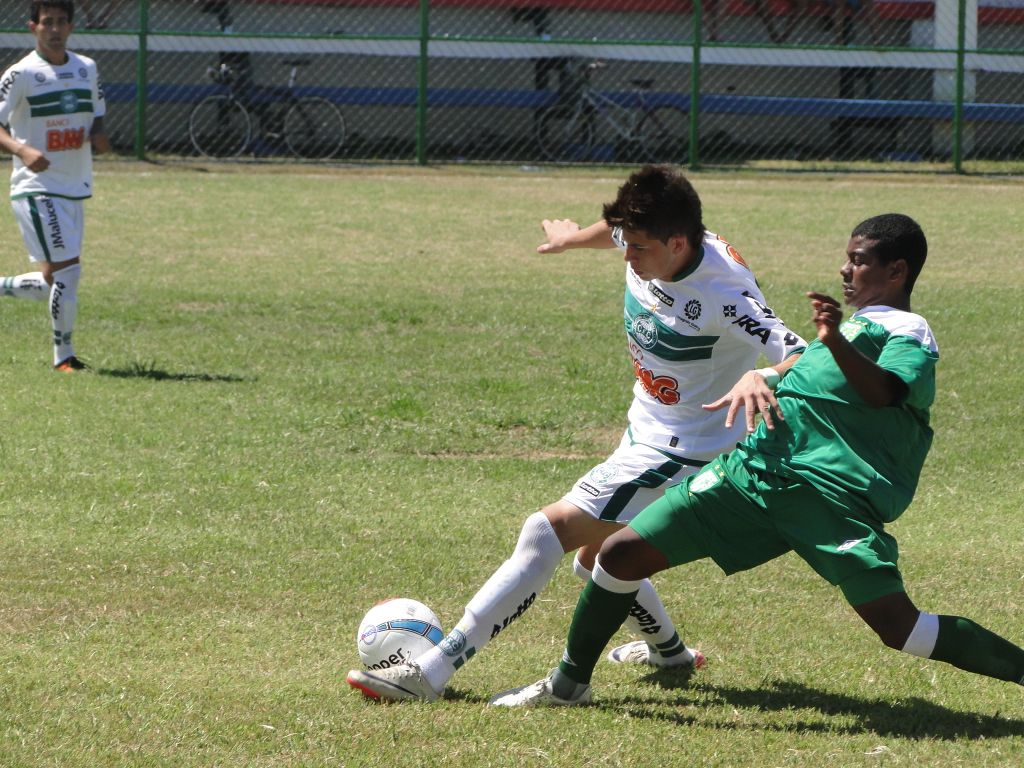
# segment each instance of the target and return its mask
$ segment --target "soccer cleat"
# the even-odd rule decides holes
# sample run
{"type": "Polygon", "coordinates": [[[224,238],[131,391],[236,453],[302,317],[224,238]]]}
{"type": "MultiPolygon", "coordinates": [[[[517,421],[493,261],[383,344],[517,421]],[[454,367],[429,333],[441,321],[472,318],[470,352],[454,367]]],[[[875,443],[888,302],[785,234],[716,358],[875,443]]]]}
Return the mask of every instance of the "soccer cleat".
{"type": "Polygon", "coordinates": [[[677,663],[672,663],[667,659],[656,653],[652,654],[650,647],[645,641],[634,641],[614,648],[608,653],[606,658],[613,663],[642,664],[668,669],[678,668],[694,671],[704,666],[706,662],[705,656],[699,651],[695,649],[688,649],[692,655],[690,660],[677,663]]]}
{"type": "Polygon", "coordinates": [[[351,670],[346,678],[349,685],[360,690],[367,697],[380,700],[416,700],[430,702],[437,700],[440,694],[432,688],[424,676],[419,666],[412,662],[377,670],[351,670]]]}
{"type": "Polygon", "coordinates": [[[54,366],[55,371],[66,373],[71,373],[91,370],[89,366],[74,356],[70,356],[54,366]]]}
{"type": "Polygon", "coordinates": [[[548,677],[533,684],[501,692],[490,699],[489,704],[493,706],[514,707],[530,707],[573,706],[589,704],[591,700],[591,689],[589,685],[576,685],[576,689],[571,698],[563,698],[555,694],[553,690],[553,678],[558,670],[553,670],[548,677]]]}

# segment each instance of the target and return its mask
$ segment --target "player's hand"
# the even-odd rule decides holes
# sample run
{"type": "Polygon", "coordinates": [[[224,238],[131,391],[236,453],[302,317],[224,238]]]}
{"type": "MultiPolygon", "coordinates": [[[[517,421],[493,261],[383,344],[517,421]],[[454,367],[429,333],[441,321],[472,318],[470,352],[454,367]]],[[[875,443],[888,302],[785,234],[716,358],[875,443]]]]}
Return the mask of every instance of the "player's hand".
{"type": "Polygon", "coordinates": [[[546,242],[537,247],[537,252],[543,254],[554,254],[563,252],[568,246],[568,242],[572,236],[580,231],[579,224],[569,219],[557,220],[544,219],[542,223],[546,238],[546,242]]]}
{"type": "Polygon", "coordinates": [[[840,303],[828,295],[815,292],[807,292],[806,296],[810,299],[812,310],[812,319],[817,331],[817,339],[827,344],[837,337],[839,326],[844,318],[840,303]]]}
{"type": "Polygon", "coordinates": [[[714,411],[728,407],[725,423],[726,428],[732,427],[737,413],[742,407],[745,411],[746,429],[748,434],[755,430],[755,416],[760,413],[767,429],[774,429],[774,418],[784,420],[773,391],[768,386],[763,376],[755,371],[747,371],[727,394],[712,403],[702,405],[703,410],[714,411]]]}
{"type": "Polygon", "coordinates": [[[49,167],[50,163],[47,157],[40,151],[29,145],[26,144],[21,147],[17,153],[23,164],[32,171],[36,173],[44,171],[49,167]]]}

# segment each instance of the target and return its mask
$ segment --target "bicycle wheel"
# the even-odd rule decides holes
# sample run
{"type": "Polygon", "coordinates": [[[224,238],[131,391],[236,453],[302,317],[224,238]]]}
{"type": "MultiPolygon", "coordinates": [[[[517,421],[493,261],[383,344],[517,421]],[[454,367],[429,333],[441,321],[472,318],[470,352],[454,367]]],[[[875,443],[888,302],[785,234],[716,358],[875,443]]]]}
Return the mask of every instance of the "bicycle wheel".
{"type": "Polygon", "coordinates": [[[555,161],[581,161],[587,158],[593,145],[594,135],[591,117],[578,107],[563,105],[557,105],[542,111],[537,126],[537,139],[541,152],[549,159],[555,161]]]}
{"type": "Polygon", "coordinates": [[[687,114],[679,108],[668,106],[661,106],[646,112],[637,127],[637,139],[645,161],[651,162],[668,163],[678,163],[683,161],[687,153],[689,124],[687,114]]]}
{"type": "Polygon", "coordinates": [[[326,159],[334,156],[340,149],[346,137],[346,128],[344,118],[336,105],[323,97],[300,97],[288,110],[285,116],[283,129],[285,142],[291,152],[299,157],[313,159],[326,159]]]}
{"type": "Polygon", "coordinates": [[[223,95],[212,95],[203,99],[195,106],[190,114],[188,124],[190,140],[196,151],[205,156],[213,158],[237,157],[249,146],[252,134],[252,123],[249,113],[243,105],[231,96],[223,95]]]}

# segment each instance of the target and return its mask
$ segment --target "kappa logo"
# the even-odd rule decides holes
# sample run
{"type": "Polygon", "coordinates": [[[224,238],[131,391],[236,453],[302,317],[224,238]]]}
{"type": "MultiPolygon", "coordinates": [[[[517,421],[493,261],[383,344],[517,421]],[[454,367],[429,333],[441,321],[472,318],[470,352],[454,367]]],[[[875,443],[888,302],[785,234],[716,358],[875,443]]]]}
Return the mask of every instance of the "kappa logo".
{"type": "Polygon", "coordinates": [[[845,541],[836,548],[836,552],[844,552],[854,548],[864,540],[862,539],[853,539],[845,541]]]}
{"type": "Polygon", "coordinates": [[[684,307],[683,312],[687,319],[694,321],[700,318],[702,311],[702,307],[700,303],[697,299],[689,300],[684,307]]]}
{"type": "Polygon", "coordinates": [[[654,317],[646,313],[641,313],[632,319],[631,326],[631,334],[644,349],[650,350],[657,344],[658,338],[657,326],[654,317]]]}

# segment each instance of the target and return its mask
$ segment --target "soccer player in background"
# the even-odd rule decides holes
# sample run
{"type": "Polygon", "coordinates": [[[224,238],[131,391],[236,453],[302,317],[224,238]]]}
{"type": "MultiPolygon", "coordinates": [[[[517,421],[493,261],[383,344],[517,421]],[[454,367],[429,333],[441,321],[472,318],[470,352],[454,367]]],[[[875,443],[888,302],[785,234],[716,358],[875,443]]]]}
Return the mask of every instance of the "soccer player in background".
{"type": "MultiPolygon", "coordinates": [[[[548,584],[564,554],[579,549],[573,571],[587,581],[598,545],[661,495],[669,485],[691,475],[754,428],[755,413],[766,413],[775,400],[770,387],[807,345],[769,309],[753,275],[734,248],[717,235],[704,230],[700,197],[683,174],[670,166],[647,166],[629,177],[614,201],[604,206],[602,220],[584,229],[569,220],[543,221],[547,242],[538,248],[539,253],[556,254],[572,248],[623,248],[626,262],[625,319],[626,339],[636,377],[627,429],[613,455],[579,479],[566,496],[526,518],[514,551],[466,605],[462,618],[438,646],[409,663],[381,670],[351,670],[347,681],[371,698],[436,700],[456,671],[533,604],[539,592],[548,584]],[[762,353],[774,367],[753,370],[762,353]],[[746,419],[734,418],[743,407],[746,419]],[[716,411],[702,407],[714,402],[716,411]]],[[[684,645],[650,581],[642,580],[631,603],[627,624],[645,639],[612,650],[611,661],[695,669],[705,661],[702,655],[684,645]]]]}
{"type": "Polygon", "coordinates": [[[46,301],[53,328],[53,366],[60,372],[75,372],[87,368],[75,355],[72,338],[77,310],[77,293],[81,270],[80,259],[84,228],[84,199],[92,196],[92,151],[107,152],[111,148],[102,123],[106,105],[95,61],[67,50],[67,41],[73,29],[74,7],[72,0],[32,0],[28,26],[37,43],[34,50],[0,76],[0,122],[9,129],[0,126],[0,146],[12,154],[11,203],[31,260],[39,270],[11,277],[0,277],[0,295],[46,301]]]}
{"type": "Polygon", "coordinates": [[[916,656],[944,661],[965,670],[1024,685],[1024,650],[965,618],[921,612],[907,595],[897,563],[897,542],[884,528],[910,505],[932,437],[928,414],[935,395],[936,342],[925,318],[911,312],[910,296],[927,254],[926,236],[914,220],[898,213],[866,219],[853,230],[840,272],[845,303],[855,311],[844,323],[840,302],[824,294],[808,292],[817,338],[784,376],[775,392],[776,428],[761,426],[733,450],[676,486],[603,543],[592,576],[580,596],[561,663],[545,680],[495,696],[490,703],[505,706],[571,705],[589,702],[591,675],[601,652],[627,615],[642,581],[663,570],[710,556],[727,574],[752,568],[792,550],[841,592],[856,612],[887,646],[916,656]]]}

